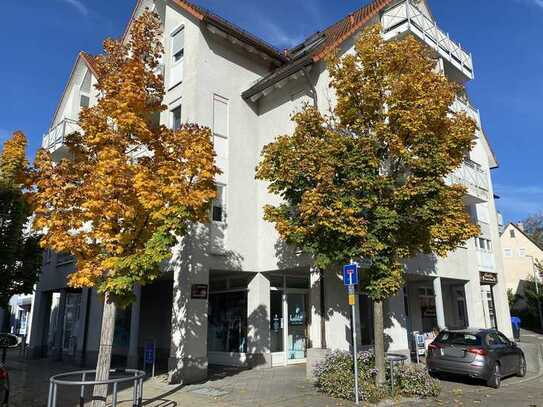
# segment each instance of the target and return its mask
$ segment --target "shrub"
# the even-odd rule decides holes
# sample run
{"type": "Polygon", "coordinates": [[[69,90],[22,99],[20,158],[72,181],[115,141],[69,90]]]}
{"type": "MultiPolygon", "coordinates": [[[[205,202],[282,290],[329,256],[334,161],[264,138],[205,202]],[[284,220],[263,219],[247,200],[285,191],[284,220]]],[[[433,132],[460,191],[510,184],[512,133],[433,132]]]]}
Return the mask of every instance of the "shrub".
{"type": "MultiPolygon", "coordinates": [[[[316,366],[314,373],[316,377],[316,387],[322,392],[332,397],[350,400],[354,400],[354,370],[353,361],[351,353],[344,351],[333,351],[328,353],[325,359],[316,366]]],[[[360,400],[371,402],[376,402],[386,397],[387,393],[386,389],[375,386],[375,377],[376,373],[374,355],[371,351],[358,352],[357,358],[359,373],[359,396],[360,400]]]]}
{"type": "Polygon", "coordinates": [[[403,365],[398,368],[395,379],[400,393],[405,396],[425,398],[436,397],[438,396],[441,390],[440,384],[438,380],[432,378],[425,367],[420,365],[403,365]]]}
{"type": "MultiPolygon", "coordinates": [[[[314,373],[316,377],[316,387],[322,392],[332,397],[350,400],[354,400],[354,367],[351,353],[344,351],[333,351],[328,353],[324,360],[317,364],[314,373]]],[[[406,365],[395,368],[396,395],[425,398],[436,397],[440,394],[440,385],[438,381],[430,377],[425,367],[420,365],[406,365]]],[[[359,371],[359,398],[363,401],[374,403],[389,397],[390,381],[383,387],[375,386],[375,377],[377,372],[375,368],[375,360],[373,351],[358,352],[357,358],[359,371]]],[[[387,380],[390,380],[387,371],[387,380]]]]}

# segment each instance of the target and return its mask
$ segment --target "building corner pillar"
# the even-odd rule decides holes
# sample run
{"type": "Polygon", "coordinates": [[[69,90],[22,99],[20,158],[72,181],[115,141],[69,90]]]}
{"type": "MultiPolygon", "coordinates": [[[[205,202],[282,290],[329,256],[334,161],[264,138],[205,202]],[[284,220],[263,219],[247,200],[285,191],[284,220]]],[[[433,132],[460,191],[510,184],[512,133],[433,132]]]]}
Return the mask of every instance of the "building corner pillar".
{"type": "Polygon", "coordinates": [[[134,288],[135,301],[131,305],[130,335],[129,343],[129,347],[127,359],[127,364],[128,368],[133,369],[137,369],[139,360],[139,350],[140,319],[141,301],[141,290],[142,290],[140,285],[136,285],[134,288]]]}
{"type": "Polygon", "coordinates": [[[433,287],[435,299],[436,313],[436,317],[439,330],[446,329],[445,316],[443,301],[443,297],[442,286],[440,277],[436,277],[433,281],[433,287]]]}
{"type": "Polygon", "coordinates": [[[263,274],[257,273],[251,280],[248,285],[247,308],[247,321],[248,325],[247,344],[248,367],[271,367],[271,355],[270,351],[271,347],[270,320],[270,282],[263,274]]]}

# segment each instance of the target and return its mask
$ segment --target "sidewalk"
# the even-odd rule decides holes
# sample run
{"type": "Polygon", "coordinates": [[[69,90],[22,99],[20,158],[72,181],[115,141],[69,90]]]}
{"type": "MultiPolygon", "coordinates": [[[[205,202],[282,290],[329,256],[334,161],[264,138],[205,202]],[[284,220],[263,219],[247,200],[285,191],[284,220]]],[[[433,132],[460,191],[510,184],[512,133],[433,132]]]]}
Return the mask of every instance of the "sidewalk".
{"type": "MultiPolygon", "coordinates": [[[[355,406],[347,401],[331,399],[318,393],[313,386],[305,378],[305,364],[270,369],[246,370],[232,369],[210,370],[210,378],[205,383],[187,386],[167,385],[165,375],[147,379],[144,384],[143,405],[150,407],[173,407],[196,406],[231,407],[294,407],[316,407],[355,406]]],[[[27,361],[14,352],[8,355],[8,365],[11,386],[10,407],[46,407],[49,387],[49,377],[59,373],[80,370],[80,367],[64,362],[54,362],[44,359],[27,361]]],[[[79,398],[79,386],[68,390],[64,387],[59,389],[57,407],[77,407],[79,398]]],[[[128,388],[119,392],[118,407],[132,407],[132,389],[128,388]]]]}

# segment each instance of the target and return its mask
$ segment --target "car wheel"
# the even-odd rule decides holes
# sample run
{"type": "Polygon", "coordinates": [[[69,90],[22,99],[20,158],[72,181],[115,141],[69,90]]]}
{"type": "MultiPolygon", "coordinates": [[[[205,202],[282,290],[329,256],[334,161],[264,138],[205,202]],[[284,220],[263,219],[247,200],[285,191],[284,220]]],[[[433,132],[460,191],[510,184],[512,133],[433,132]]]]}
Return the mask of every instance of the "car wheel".
{"type": "Polygon", "coordinates": [[[527,372],[527,366],[525,358],[522,354],[520,357],[520,363],[519,370],[517,374],[518,377],[525,377],[527,372]]]}
{"type": "Polygon", "coordinates": [[[501,383],[501,372],[500,365],[496,362],[493,372],[487,381],[487,385],[490,387],[497,389],[500,387],[501,383]]]}

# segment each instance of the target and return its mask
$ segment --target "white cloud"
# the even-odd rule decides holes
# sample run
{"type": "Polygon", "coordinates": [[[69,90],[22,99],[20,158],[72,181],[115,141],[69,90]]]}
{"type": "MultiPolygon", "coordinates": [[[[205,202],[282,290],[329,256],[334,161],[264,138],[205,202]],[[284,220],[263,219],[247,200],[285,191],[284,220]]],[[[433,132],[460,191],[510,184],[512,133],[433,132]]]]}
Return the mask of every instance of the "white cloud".
{"type": "Polygon", "coordinates": [[[86,5],[84,5],[82,1],[78,0],[61,0],[64,2],[68,4],[74,8],[81,14],[86,17],[89,13],[89,10],[86,5]]]}
{"type": "Polygon", "coordinates": [[[275,46],[279,48],[289,48],[301,42],[305,38],[301,33],[295,34],[290,32],[276,24],[272,23],[271,21],[262,19],[259,24],[262,37],[275,46]]]}

